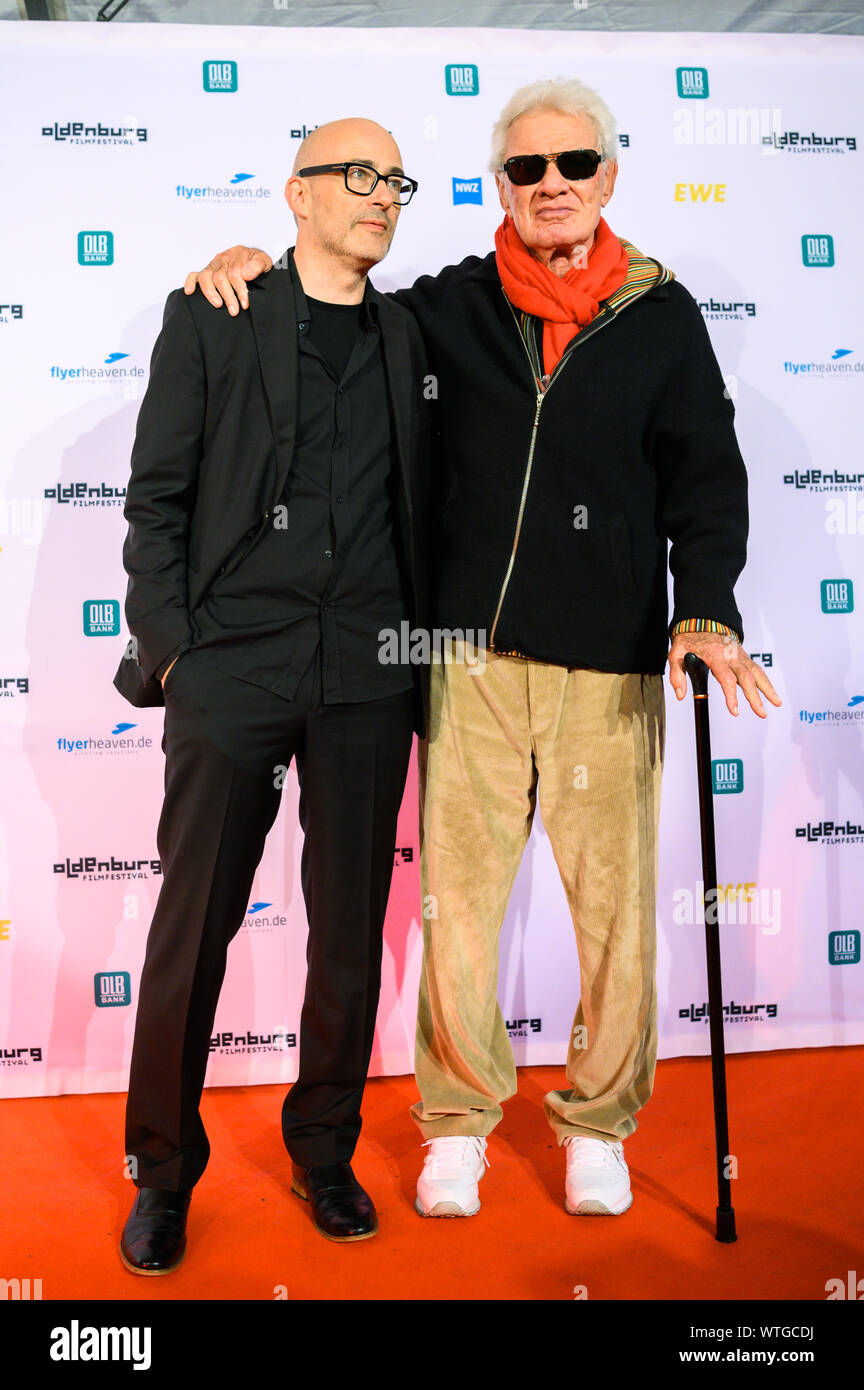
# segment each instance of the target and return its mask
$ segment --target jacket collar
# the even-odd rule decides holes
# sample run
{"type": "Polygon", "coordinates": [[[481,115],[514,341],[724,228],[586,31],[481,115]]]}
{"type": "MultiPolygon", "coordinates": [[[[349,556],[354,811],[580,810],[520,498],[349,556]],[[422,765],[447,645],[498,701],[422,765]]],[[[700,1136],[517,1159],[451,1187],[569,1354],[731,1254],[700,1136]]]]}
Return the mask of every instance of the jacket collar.
{"type": "MultiPolygon", "coordinates": [[[[295,318],[298,325],[311,321],[311,313],[296,265],[293,246],[285,250],[269,271],[250,282],[250,286],[284,295],[288,290],[293,297],[295,318]]],[[[364,311],[364,325],[377,326],[384,298],[367,279],[362,304],[364,311]]]]}
{"type": "MultiPolygon", "coordinates": [[[[298,332],[286,330],[286,319],[297,324],[310,321],[310,311],[294,262],[293,247],[286,250],[270,270],[249,283],[249,312],[254,333],[264,388],[268,400],[276,454],[273,498],[280,497],[288,475],[296,439],[296,418],[298,355],[298,332]]],[[[411,450],[411,418],[413,380],[405,311],[377,291],[367,280],[364,302],[369,321],[381,323],[385,367],[393,408],[400,464],[403,471],[411,450]]]]}

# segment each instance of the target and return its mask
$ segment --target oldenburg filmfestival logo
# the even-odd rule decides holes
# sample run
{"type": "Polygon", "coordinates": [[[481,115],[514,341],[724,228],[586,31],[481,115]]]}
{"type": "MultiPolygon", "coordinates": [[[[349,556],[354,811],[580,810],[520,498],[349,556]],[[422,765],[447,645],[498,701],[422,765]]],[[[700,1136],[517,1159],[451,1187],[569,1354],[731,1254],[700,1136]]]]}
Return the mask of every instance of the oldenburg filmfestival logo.
{"type": "Polygon", "coordinates": [[[83,265],[113,265],[114,252],[113,235],[112,231],[80,231],[78,235],[78,264],[83,265]]]}
{"type": "Polygon", "coordinates": [[[468,64],[448,64],[445,68],[445,83],[446,93],[450,95],[477,95],[479,91],[479,78],[477,65],[468,64]]]}
{"type": "Polygon", "coordinates": [[[693,98],[706,99],[709,95],[708,69],[700,67],[678,67],[676,71],[677,94],[681,99],[693,98]]]}
{"type": "Polygon", "coordinates": [[[82,122],[75,121],[62,124],[55,122],[51,125],[42,128],[42,136],[52,138],[55,142],[75,144],[109,144],[114,145],[125,144],[146,143],[148,138],[148,129],[143,127],[136,128],[123,126],[114,127],[100,123],[89,126],[82,122]]]}
{"type": "Polygon", "coordinates": [[[233,92],[237,91],[238,75],[237,62],[229,60],[208,60],[203,63],[203,87],[205,92],[233,92]]]}

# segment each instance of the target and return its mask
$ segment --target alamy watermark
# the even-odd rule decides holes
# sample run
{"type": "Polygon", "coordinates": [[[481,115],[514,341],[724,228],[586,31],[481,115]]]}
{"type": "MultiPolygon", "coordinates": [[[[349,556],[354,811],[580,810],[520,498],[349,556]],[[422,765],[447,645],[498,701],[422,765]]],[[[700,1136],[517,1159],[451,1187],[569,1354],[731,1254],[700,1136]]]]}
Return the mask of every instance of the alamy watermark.
{"type": "Polygon", "coordinates": [[[410,623],[404,619],[398,630],[391,628],[380,629],[378,634],[379,644],[378,660],[382,664],[422,665],[437,664],[464,664],[471,675],[485,671],[486,629],[471,629],[411,628],[410,623]]]}

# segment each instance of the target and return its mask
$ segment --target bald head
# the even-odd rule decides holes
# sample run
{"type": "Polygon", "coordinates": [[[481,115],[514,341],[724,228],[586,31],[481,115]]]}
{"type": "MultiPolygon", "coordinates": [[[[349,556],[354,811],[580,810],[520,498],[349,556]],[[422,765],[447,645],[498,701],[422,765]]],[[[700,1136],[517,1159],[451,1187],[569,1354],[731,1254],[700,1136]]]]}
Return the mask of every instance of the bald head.
{"type": "Polygon", "coordinates": [[[400,150],[389,132],[377,122],[364,118],[350,118],[329,122],[308,133],[297,151],[292,172],[285,185],[285,196],[297,226],[295,261],[302,275],[319,277],[316,282],[325,287],[334,272],[344,277],[346,272],[355,292],[363,275],[387,254],[399,217],[398,187],[395,193],[386,180],[395,174],[401,186],[403,172],[400,150]],[[299,172],[306,167],[366,165],[380,176],[372,190],[357,192],[358,181],[362,190],[369,181],[368,176],[355,174],[350,184],[348,173],[329,169],[305,176],[299,172]]]}
{"type": "Polygon", "coordinates": [[[307,135],[298,148],[291,174],[296,175],[299,169],[314,165],[364,159],[370,161],[373,151],[380,160],[382,152],[387,156],[386,164],[378,163],[378,169],[401,167],[401,156],[397,145],[387,131],[376,122],[365,118],[347,118],[322,124],[307,135]]]}

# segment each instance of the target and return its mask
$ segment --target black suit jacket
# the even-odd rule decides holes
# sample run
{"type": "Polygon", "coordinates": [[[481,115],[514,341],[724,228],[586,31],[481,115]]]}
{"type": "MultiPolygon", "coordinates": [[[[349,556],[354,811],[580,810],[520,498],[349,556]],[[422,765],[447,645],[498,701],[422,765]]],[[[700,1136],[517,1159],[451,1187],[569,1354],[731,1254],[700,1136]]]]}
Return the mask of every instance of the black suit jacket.
{"type": "MultiPolygon", "coordinates": [[[[156,670],[166,659],[195,646],[191,616],[220,578],[238,566],[271,520],[290,471],[295,439],[298,370],[295,302],[290,270],[275,267],[249,284],[249,310],[234,317],[212,306],[199,291],[189,298],[178,288],[167,297],[162,329],[152,353],[149,384],[139,412],[124,514],[129,525],[122,558],[128,577],[125,614],[131,639],[117,669],[113,685],[136,707],[165,704],[156,670]]],[[[403,562],[412,628],[430,626],[426,531],[430,457],[430,408],[424,396],[425,349],[412,314],[369,285],[369,295],[378,307],[387,382],[393,411],[399,472],[397,542],[403,562]]],[[[417,669],[415,730],[425,732],[425,683],[417,669]]]]}

